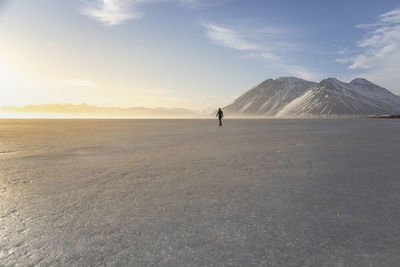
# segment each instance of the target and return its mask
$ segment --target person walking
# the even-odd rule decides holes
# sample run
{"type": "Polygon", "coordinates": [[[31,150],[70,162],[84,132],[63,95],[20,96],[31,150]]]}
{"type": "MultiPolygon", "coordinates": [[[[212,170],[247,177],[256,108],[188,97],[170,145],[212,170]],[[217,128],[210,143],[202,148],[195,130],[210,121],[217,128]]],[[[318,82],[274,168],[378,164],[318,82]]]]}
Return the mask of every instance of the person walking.
{"type": "Polygon", "coordinates": [[[217,118],[218,116],[219,122],[219,126],[222,126],[223,110],[222,112],[221,108],[219,108],[217,113],[216,116],[217,118]]]}

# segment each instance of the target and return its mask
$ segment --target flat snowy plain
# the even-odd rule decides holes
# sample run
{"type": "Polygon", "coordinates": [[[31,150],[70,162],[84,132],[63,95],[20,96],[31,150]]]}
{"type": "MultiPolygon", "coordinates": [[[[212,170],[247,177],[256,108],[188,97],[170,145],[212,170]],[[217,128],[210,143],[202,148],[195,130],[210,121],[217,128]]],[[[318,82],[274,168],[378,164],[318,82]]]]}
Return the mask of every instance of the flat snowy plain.
{"type": "Polygon", "coordinates": [[[279,120],[236,119],[226,120],[220,129],[216,120],[137,119],[133,120],[0,120],[0,265],[70,265],[128,265],[203,266],[240,265],[295,266],[302,265],[325,266],[397,266],[400,261],[400,120],[372,119],[279,120]]]}

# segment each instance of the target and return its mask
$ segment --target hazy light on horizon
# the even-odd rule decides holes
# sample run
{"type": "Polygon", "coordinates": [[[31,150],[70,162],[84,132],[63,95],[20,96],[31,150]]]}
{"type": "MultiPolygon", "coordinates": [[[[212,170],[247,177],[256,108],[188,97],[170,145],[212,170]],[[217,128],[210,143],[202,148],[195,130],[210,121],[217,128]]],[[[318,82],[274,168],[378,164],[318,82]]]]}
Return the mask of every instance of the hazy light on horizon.
{"type": "Polygon", "coordinates": [[[116,106],[122,107],[143,106],[152,108],[161,107],[179,107],[199,110],[227,105],[237,96],[264,79],[285,76],[295,76],[314,81],[330,76],[346,81],[358,76],[362,76],[399,94],[400,49],[400,9],[389,0],[376,3],[349,3],[343,0],[332,3],[323,3],[313,0],[300,6],[283,4],[279,1],[261,2],[202,1],[190,0],[148,0],[56,1],[44,0],[40,2],[19,0],[0,1],[0,31],[2,38],[0,45],[0,86],[2,95],[0,105],[21,106],[32,104],[69,103],[77,104],[86,103],[93,105],[109,107],[116,106]],[[334,12],[338,10],[343,10],[340,22],[334,12]]]}

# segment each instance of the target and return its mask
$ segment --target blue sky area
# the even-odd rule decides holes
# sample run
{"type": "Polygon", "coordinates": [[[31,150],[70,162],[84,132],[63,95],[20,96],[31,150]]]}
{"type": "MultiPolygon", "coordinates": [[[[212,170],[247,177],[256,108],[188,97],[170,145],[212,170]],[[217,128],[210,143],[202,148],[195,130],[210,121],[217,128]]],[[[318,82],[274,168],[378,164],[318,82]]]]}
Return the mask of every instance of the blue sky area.
{"type": "Polygon", "coordinates": [[[66,1],[56,0],[0,0],[0,33],[3,37],[0,46],[0,85],[9,94],[0,104],[18,105],[52,103],[86,103],[107,106],[185,107],[195,109],[203,109],[227,104],[252,86],[268,78],[276,78],[282,76],[294,76],[315,81],[328,77],[336,77],[346,82],[356,77],[364,77],[400,95],[400,2],[391,0],[369,1],[337,1],[307,0],[302,1],[174,0],[105,0],[101,1],[77,0],[66,1]]]}

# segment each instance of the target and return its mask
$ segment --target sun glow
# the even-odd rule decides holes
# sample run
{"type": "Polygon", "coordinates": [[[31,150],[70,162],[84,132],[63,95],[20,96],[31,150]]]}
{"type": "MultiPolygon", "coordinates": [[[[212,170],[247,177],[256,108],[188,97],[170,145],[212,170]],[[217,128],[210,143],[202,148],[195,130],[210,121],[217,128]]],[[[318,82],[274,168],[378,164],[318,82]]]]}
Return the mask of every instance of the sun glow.
{"type": "Polygon", "coordinates": [[[0,83],[1,93],[0,106],[5,105],[9,105],[20,106],[28,103],[23,102],[28,99],[31,100],[39,99],[41,93],[35,82],[25,77],[20,73],[11,69],[3,64],[0,64],[0,83]]]}

